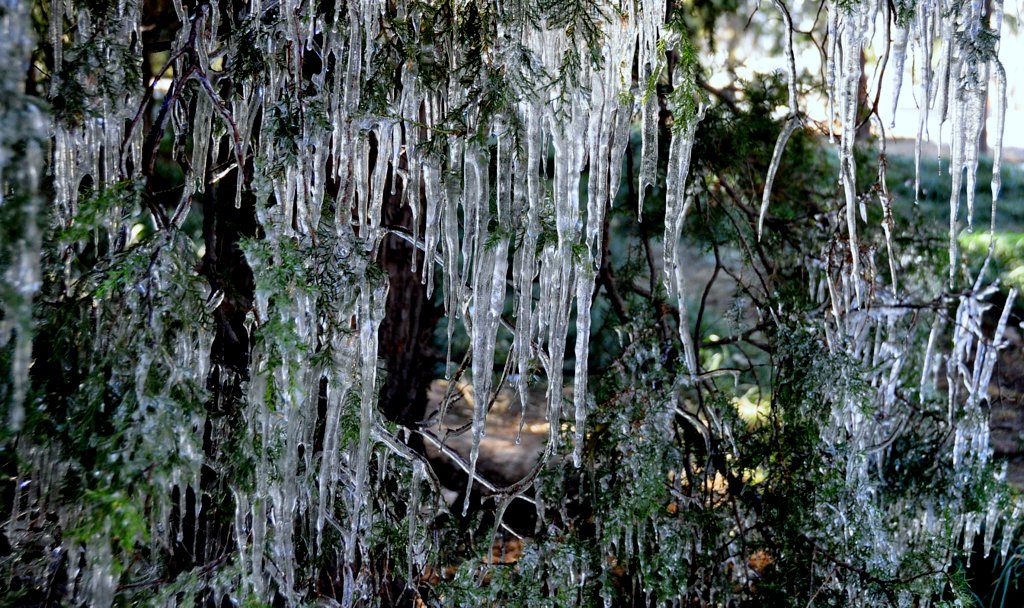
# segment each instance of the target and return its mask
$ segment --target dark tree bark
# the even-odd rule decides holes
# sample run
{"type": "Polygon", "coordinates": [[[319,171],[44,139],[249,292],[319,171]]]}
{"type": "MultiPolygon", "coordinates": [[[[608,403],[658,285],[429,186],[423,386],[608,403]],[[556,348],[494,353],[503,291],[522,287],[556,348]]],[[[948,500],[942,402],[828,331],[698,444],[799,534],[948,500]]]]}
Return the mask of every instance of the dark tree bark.
{"type": "MultiPolygon", "coordinates": [[[[386,380],[379,396],[379,406],[386,417],[412,427],[425,416],[427,402],[427,390],[434,374],[435,365],[441,361],[433,342],[433,331],[443,312],[427,295],[425,286],[420,280],[424,255],[409,242],[389,235],[384,240],[377,260],[389,276],[389,290],[384,320],[380,328],[378,343],[379,353],[386,367],[386,380]],[[414,255],[417,262],[417,272],[412,271],[414,255]]],[[[411,232],[413,219],[409,206],[401,205],[398,193],[385,206],[382,220],[385,226],[393,226],[411,232]]],[[[415,196],[420,208],[419,218],[424,218],[425,212],[421,197],[415,196]]],[[[384,192],[391,191],[389,179],[384,192]]]]}

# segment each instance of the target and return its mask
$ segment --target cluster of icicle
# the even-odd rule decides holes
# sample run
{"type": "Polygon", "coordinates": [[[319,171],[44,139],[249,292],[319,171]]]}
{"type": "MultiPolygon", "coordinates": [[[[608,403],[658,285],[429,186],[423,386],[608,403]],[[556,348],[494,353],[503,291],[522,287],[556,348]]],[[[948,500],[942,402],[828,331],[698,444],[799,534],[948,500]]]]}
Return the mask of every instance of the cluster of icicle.
{"type": "MultiPolygon", "coordinates": [[[[882,38],[883,61],[896,73],[891,107],[895,112],[908,56],[912,58],[914,95],[921,109],[915,152],[918,173],[928,117],[938,115],[943,127],[936,135],[942,150],[942,131],[951,131],[949,169],[952,179],[950,206],[950,287],[962,267],[955,248],[962,224],[961,199],[966,196],[966,227],[972,230],[976,179],[990,72],[995,75],[996,132],[991,133],[994,162],[991,186],[993,232],[1000,187],[1000,163],[1006,96],[1006,75],[996,55],[997,44],[983,24],[999,35],[1002,21],[1002,1],[991,2],[991,15],[984,14],[985,3],[938,0],[914,3],[913,10],[891,16],[892,2],[857,2],[829,13],[826,77],[832,115],[839,131],[840,181],[845,198],[846,237],[826,244],[810,284],[811,294],[827,304],[826,341],[832,351],[850,355],[867,369],[872,408],[868,413],[853,396],[836,405],[822,436],[826,444],[851,453],[846,460],[846,484],[851,493],[819,514],[851,549],[859,542],[874,546],[871,569],[895,574],[904,556],[929,546],[929,539],[963,538],[963,551],[970,551],[979,531],[984,527],[983,553],[987,556],[1004,518],[1017,519],[1019,506],[1009,515],[993,501],[984,514],[965,512],[966,487],[987,469],[991,456],[987,415],[983,411],[998,351],[1004,347],[1008,318],[1018,292],[1012,288],[1000,312],[996,309],[994,330],[981,323],[999,286],[985,283],[988,264],[958,293],[949,294],[942,284],[915,283],[912,303],[899,290],[898,268],[915,263],[893,247],[892,199],[885,186],[884,161],[880,166],[878,195],[858,193],[853,148],[862,108],[858,107],[858,84],[862,76],[861,55],[873,39],[882,38]],[[921,415],[906,397],[910,393],[922,401],[946,399],[948,408],[945,419],[951,458],[941,466],[952,467],[955,481],[949,497],[933,504],[919,499],[882,499],[880,482],[894,443],[921,415]],[[858,238],[858,231],[867,221],[867,205],[880,204],[888,268],[879,272],[874,248],[858,238]],[[905,349],[924,326],[928,346],[923,356],[905,349]],[[908,369],[920,369],[919,383],[906,381],[908,369]],[[871,531],[869,539],[855,539],[857,529],[871,531]],[[953,336],[948,348],[941,343],[945,331],[953,336]],[[863,521],[849,521],[851,513],[860,513],[863,521]],[[957,513],[952,522],[943,514],[957,513]]],[[[864,600],[864,588],[847,578],[843,589],[852,604],[864,600]]],[[[1005,557],[1013,535],[1003,535],[999,557],[1005,557]]],[[[884,125],[873,116],[881,135],[881,155],[885,155],[884,125]]],[[[937,569],[944,568],[944,555],[933,555],[937,569]]],[[[780,155],[778,146],[769,176],[776,170],[780,155]]],[[[796,71],[790,68],[791,95],[796,71]]],[[[766,190],[762,215],[770,196],[766,190]]],[[[780,146],[789,134],[783,130],[780,146]]],[[[929,598],[916,599],[927,606],[929,598]]]]}
{"type": "MultiPolygon", "coordinates": [[[[235,490],[239,583],[224,589],[237,597],[281,595],[290,605],[302,602],[301,582],[313,573],[297,571],[298,513],[310,519],[319,550],[337,550],[346,564],[343,605],[359,603],[373,595],[365,572],[352,567],[369,559],[364,537],[374,524],[369,477],[373,458],[412,460],[406,447],[385,429],[376,411],[377,331],[383,317],[387,285],[367,272],[367,261],[390,229],[381,224],[382,204],[397,191],[418,217],[420,197],[426,201],[424,235],[411,235],[427,261],[419,271],[431,290],[440,271],[451,327],[462,322],[472,337],[472,376],[476,395],[491,394],[496,335],[502,325],[514,328],[513,354],[524,400],[531,366],[539,359],[548,379],[548,417],[562,420],[563,365],[567,356],[576,358],[574,416],[578,444],[586,426],[589,313],[599,261],[605,209],[618,190],[622,159],[634,114],[632,71],[636,61],[645,79],[666,69],[663,3],[610,5],[588,17],[600,20],[602,66],[584,62],[572,81],[555,81],[569,45],[588,58],[585,40],[566,36],[565,28],[534,28],[512,7],[501,9],[498,35],[484,61],[502,69],[506,78],[530,84],[508,115],[491,116],[485,125],[473,109],[464,117],[469,128],[484,138],[448,135],[443,158],[420,152],[425,140],[446,132],[448,112],[470,98],[471,88],[455,79],[442,90],[424,90],[412,62],[404,66],[385,115],[367,115],[359,107],[384,20],[401,19],[416,31],[422,20],[412,3],[398,2],[393,16],[388,2],[365,0],[343,4],[331,23],[313,15],[299,2],[251,3],[247,9],[257,23],[275,14],[272,34],[260,39],[266,60],[263,76],[243,83],[241,96],[223,101],[202,79],[215,74],[210,57],[224,58],[230,71],[232,51],[218,48],[218,5],[201,3],[191,14],[179,0],[173,4],[182,23],[171,53],[191,44],[200,65],[194,115],[186,122],[175,109],[169,129],[189,133],[193,143],[181,210],[164,230],[180,227],[211,155],[221,166],[245,162],[244,156],[216,159],[221,140],[231,138],[256,160],[253,186],[266,255],[246,251],[258,286],[248,324],[255,336],[271,323],[294,330],[255,341],[244,416],[255,445],[255,487],[235,490]],[[336,68],[311,77],[328,121],[301,120],[296,150],[257,130],[257,119],[305,88],[298,49],[313,49],[315,36],[336,68]],[[337,274],[327,294],[297,280],[285,294],[261,290],[261,284],[293,249],[330,248],[326,258],[303,261],[307,275],[337,274]],[[311,453],[321,384],[326,385],[323,452],[311,453]],[[358,404],[358,439],[344,444],[340,421],[351,404],[358,404]],[[341,185],[331,218],[322,217],[329,178],[341,185]],[[341,549],[318,546],[328,525],[344,540],[341,549]],[[496,183],[489,182],[490,152],[480,139],[497,141],[496,183]],[[553,222],[557,238],[537,249],[543,222],[553,222]],[[502,317],[509,284],[516,304],[511,323],[502,317]],[[575,353],[567,353],[567,335],[575,322],[575,353]],[[290,62],[278,60],[282,45],[291,46],[290,62]],[[383,191],[389,171],[396,175],[390,193],[383,191]],[[554,169],[549,176],[538,171],[551,159],[554,169]],[[311,356],[327,348],[329,358],[311,356]]],[[[75,225],[80,183],[89,176],[98,189],[139,177],[144,141],[136,116],[143,101],[142,87],[125,81],[121,95],[108,96],[86,85],[93,116],[76,125],[53,124],[53,174],[56,207],[53,230],[75,225]]],[[[167,432],[151,432],[141,440],[160,441],[181,450],[183,474],[155,480],[151,537],[157,551],[170,547],[169,526],[171,489],[178,488],[178,513],[185,518],[185,487],[198,488],[204,416],[198,414],[167,432]]],[[[50,35],[57,75],[67,46],[98,40],[141,41],[141,22],[137,3],[121,2],[114,18],[99,23],[87,5],[56,1],[51,10],[76,26],[65,32],[63,19],[52,18],[50,35]]],[[[110,605],[117,587],[109,528],[103,528],[82,547],[71,593],[92,606],[110,605]]],[[[671,155],[670,238],[678,241],[684,207],[682,198],[694,125],[674,137],[671,155]]],[[[657,171],[658,97],[649,90],[641,102],[644,147],[641,182],[654,185],[657,171]]],[[[178,370],[202,386],[210,365],[193,360],[211,349],[212,335],[184,340],[175,360],[178,370]]],[[[25,479],[34,479],[39,504],[62,483],[50,455],[36,453],[25,479]]],[[[487,399],[477,399],[468,476],[474,479],[487,399]]],[[[447,65],[461,65],[464,50],[456,46],[422,49],[447,65]]],[[[158,407],[139,411],[139,427],[150,431],[169,422],[158,407]]],[[[136,371],[140,404],[156,397],[145,393],[148,359],[143,356],[136,371]]],[[[121,209],[112,209],[105,242],[117,242],[121,209]]],[[[410,577],[426,553],[414,544],[410,548],[410,577]]],[[[682,269],[671,253],[673,267],[675,292],[682,294],[682,269]]],[[[560,425],[552,424],[547,456],[555,450],[560,425]]],[[[426,475],[419,463],[413,463],[415,489],[426,475]]],[[[6,43],[4,48],[24,58],[26,50],[6,43]]],[[[172,329],[153,327],[158,342],[172,329]]],[[[37,281],[13,281],[37,290],[37,281]]],[[[170,289],[154,281],[146,289],[170,289]]],[[[692,344],[686,354],[695,367],[692,344]]]]}
{"type": "Polygon", "coordinates": [[[0,302],[0,345],[6,345],[10,339],[14,344],[11,369],[11,410],[5,423],[13,430],[20,429],[24,415],[23,403],[28,389],[32,334],[31,330],[33,297],[41,285],[39,253],[42,236],[37,224],[41,205],[40,187],[45,156],[46,128],[45,116],[40,107],[25,96],[23,79],[28,70],[28,59],[35,43],[30,18],[31,6],[11,0],[0,2],[0,61],[6,67],[0,71],[0,210],[5,211],[4,216],[23,223],[22,237],[0,244],[0,259],[8,258],[8,268],[0,268],[4,284],[11,287],[0,302]]]}
{"type": "MultiPolygon", "coordinates": [[[[388,286],[367,271],[367,260],[391,230],[380,221],[385,200],[409,206],[416,219],[411,239],[423,252],[422,279],[431,290],[440,271],[451,337],[460,322],[472,337],[472,380],[477,397],[467,475],[474,481],[500,327],[513,330],[512,359],[524,403],[532,364],[538,360],[548,380],[549,457],[560,432],[564,361],[575,358],[573,410],[577,461],[586,426],[589,311],[601,254],[604,211],[619,187],[621,163],[635,114],[639,114],[643,145],[638,192],[658,180],[658,96],[634,84],[634,64],[641,83],[665,70],[673,39],[665,30],[664,2],[600,2],[591,16],[600,26],[600,66],[584,60],[573,80],[554,80],[571,45],[586,59],[590,52],[570,28],[530,25],[514,3],[498,4],[497,34],[482,60],[524,88],[506,115],[485,116],[471,106],[463,117],[469,136],[444,123],[449,111],[471,100],[472,87],[455,76],[441,89],[425,90],[414,62],[404,64],[383,116],[360,110],[384,20],[399,19],[416,34],[424,22],[415,2],[360,0],[340,4],[332,22],[311,14],[307,2],[253,0],[246,9],[256,23],[270,24],[273,34],[260,38],[265,74],[242,83],[243,95],[222,101],[211,88],[198,87],[193,119],[170,127],[192,131],[192,175],[203,176],[208,157],[226,137],[242,144],[231,152],[255,158],[253,184],[267,255],[250,257],[258,289],[248,325],[256,336],[271,323],[293,329],[285,335],[267,333],[253,351],[244,417],[255,446],[255,487],[234,489],[240,576],[223,589],[236,597],[281,595],[290,605],[303,601],[302,583],[316,573],[296,571],[300,521],[310,521],[317,544],[304,551],[339,551],[346,569],[343,605],[372,601],[367,574],[351,566],[369,558],[363,540],[376,521],[369,490],[372,459],[412,461],[405,446],[385,429],[376,410],[377,340],[388,286]],[[287,149],[265,129],[271,110],[307,88],[299,51],[316,46],[326,62],[310,81],[327,120],[301,119],[296,149],[287,149]],[[293,250],[329,249],[328,255],[302,261],[309,276],[338,273],[327,292],[296,281],[286,294],[260,290],[260,285],[293,250]],[[311,453],[321,384],[326,384],[323,453],[311,453]],[[340,422],[347,407],[358,407],[358,437],[346,445],[340,422]],[[324,218],[328,180],[341,185],[331,218],[324,218]],[[319,546],[327,526],[343,539],[340,549],[319,546]],[[442,155],[425,153],[426,139],[445,137],[442,155]],[[538,245],[544,225],[553,225],[557,236],[538,245]],[[574,322],[576,339],[570,354],[566,339],[574,322]],[[515,303],[511,315],[503,316],[507,298],[515,303]],[[494,156],[482,140],[497,142],[494,156]],[[329,358],[310,356],[326,348],[329,358]]],[[[888,18],[889,2],[860,2],[829,11],[828,84],[840,126],[841,179],[846,196],[851,265],[824,272],[831,308],[830,345],[872,362],[882,413],[867,417],[854,406],[835,409],[834,431],[859,446],[883,446],[907,413],[896,413],[899,371],[906,362],[897,320],[874,303],[896,302],[895,279],[887,296],[871,289],[875,277],[861,258],[857,235],[868,201],[857,196],[853,158],[860,56],[879,10],[888,18]]],[[[915,53],[920,98],[953,123],[951,223],[957,220],[962,167],[967,169],[968,215],[972,212],[979,129],[989,66],[993,65],[1005,98],[1005,75],[991,59],[971,51],[983,2],[921,1],[891,41],[896,69],[901,72],[908,49],[915,53]],[[941,41],[938,60],[931,56],[935,36],[941,41]]],[[[100,116],[76,126],[53,125],[54,228],[75,223],[78,184],[88,175],[100,187],[138,176],[144,139],[133,121],[144,96],[140,85],[124,82],[124,94],[108,97],[89,90],[100,116]]],[[[987,431],[979,410],[1006,323],[1006,312],[994,337],[980,332],[984,289],[961,297],[953,351],[947,358],[951,407],[974,426],[956,425],[955,466],[988,458],[987,431]]],[[[685,320],[686,284],[679,243],[688,206],[685,188],[696,121],[673,132],[666,181],[665,281],[685,320]]],[[[123,1],[101,35],[87,5],[55,0],[51,9],[77,26],[64,32],[62,19],[51,19],[51,42],[58,74],[66,44],[95,39],[142,40],[138,3],[123,1]]],[[[185,473],[162,479],[154,490],[153,543],[166,542],[171,488],[197,487],[204,421],[200,417],[174,426],[185,473]]],[[[192,13],[174,0],[182,27],[171,49],[194,45],[200,68],[213,75],[212,57],[224,58],[229,72],[234,51],[219,48],[217,2],[203,3],[192,13]]],[[[116,588],[110,544],[97,535],[77,561],[87,570],[75,595],[90,606],[110,605],[116,588]]],[[[6,2],[0,34],[2,56],[27,57],[29,16],[19,2],[6,2]]],[[[202,334],[182,340],[176,367],[203,385],[212,337],[202,334]]],[[[27,229],[24,262],[5,277],[30,296],[38,287],[38,236],[27,229]]],[[[462,65],[464,49],[454,43],[419,49],[443,65],[462,65]]],[[[790,85],[791,111],[768,176],[774,176],[786,140],[800,122],[794,83],[790,85]]],[[[871,501],[870,462],[851,462],[847,480],[871,501]]],[[[53,461],[37,456],[26,478],[60,487],[53,461]]],[[[0,170],[5,184],[38,162],[9,166],[7,141],[0,141],[0,170]]],[[[689,372],[698,372],[694,346],[684,323],[680,333],[689,372]]],[[[413,461],[413,507],[426,473],[413,461]]],[[[410,544],[410,572],[426,555],[418,541],[410,544]]],[[[28,356],[25,328],[13,328],[21,358],[28,356]]],[[[110,243],[123,228],[114,210],[107,226],[110,243]]],[[[28,365],[16,357],[15,385],[24,385],[28,365]]],[[[2,91],[16,90],[19,71],[7,71],[2,91]]],[[[897,555],[899,535],[914,535],[914,526],[885,539],[897,555]]],[[[144,419],[160,413],[139,412],[141,429],[168,423],[144,419]]],[[[935,514],[921,513],[919,527],[938,526],[935,514]]],[[[939,368],[937,343],[924,374],[939,368]]],[[[187,180],[182,200],[195,194],[195,180],[187,180]]],[[[140,388],[147,372],[145,359],[139,362],[140,388]]],[[[410,529],[416,535],[416,508],[411,508],[410,529]]],[[[969,533],[979,522],[961,522],[969,533]]]]}
{"type": "MultiPolygon", "coordinates": [[[[0,66],[0,121],[0,218],[0,222],[21,222],[22,226],[4,225],[4,234],[14,237],[0,244],[0,267],[0,349],[11,347],[9,378],[0,379],[0,399],[8,402],[7,417],[0,422],[12,433],[22,429],[25,417],[25,403],[29,389],[29,372],[32,360],[33,301],[41,285],[40,252],[43,237],[38,224],[44,200],[40,190],[45,162],[47,131],[46,118],[42,109],[25,95],[23,79],[28,72],[29,58],[35,43],[31,21],[31,5],[13,0],[2,0],[0,4],[0,66]]],[[[16,543],[31,525],[27,518],[15,513],[5,527],[5,535],[16,543]]],[[[50,473],[60,471],[59,461],[44,462],[36,460],[31,472],[45,483],[54,479],[50,473]]],[[[37,499],[29,504],[40,504],[37,499]]]]}
{"type": "MultiPolygon", "coordinates": [[[[287,2],[280,3],[281,35],[297,48],[309,48],[313,36],[323,34],[322,56],[337,58],[337,70],[312,77],[327,107],[328,125],[303,124],[297,155],[288,156],[267,136],[254,152],[261,165],[284,164],[284,178],[271,182],[255,176],[260,221],[268,243],[310,240],[320,225],[333,225],[339,263],[346,258],[349,287],[335,297],[340,323],[324,323],[311,294],[295,292],[289,301],[256,292],[256,319],[275,314],[296,327],[299,339],[312,350],[318,342],[336,344],[331,365],[314,369],[302,356],[272,369],[257,348],[248,405],[255,431],[282,442],[281,460],[261,462],[255,496],[238,495],[238,543],[252,553],[246,572],[258,596],[270,581],[285,596],[296,593],[299,576],[294,570],[291,512],[314,511],[318,539],[325,525],[341,531],[346,568],[368,558],[363,540],[375,521],[368,489],[371,458],[406,457],[403,446],[384,430],[375,407],[377,329],[382,319],[387,286],[369,280],[356,260],[375,250],[392,229],[381,224],[382,206],[388,198],[409,206],[414,218],[412,235],[400,235],[418,246],[426,262],[417,270],[430,291],[440,271],[450,339],[460,322],[471,336],[472,380],[476,396],[492,395],[496,339],[501,326],[513,328],[513,358],[524,402],[532,364],[539,359],[548,379],[548,416],[553,422],[562,419],[563,366],[575,303],[575,416],[578,445],[585,427],[589,322],[605,207],[616,192],[634,108],[621,95],[630,82],[637,44],[643,71],[664,70],[664,51],[656,49],[665,15],[657,4],[642,11],[632,3],[605,12],[601,70],[584,62],[577,76],[581,86],[537,81],[539,74],[558,75],[568,44],[587,56],[583,41],[565,37],[565,29],[533,29],[512,6],[499,10],[497,37],[483,59],[489,67],[499,66],[506,80],[530,84],[508,115],[484,116],[474,106],[466,110],[465,129],[482,137],[451,134],[446,120],[451,110],[473,100],[471,86],[454,79],[442,90],[425,90],[412,61],[401,68],[401,87],[388,100],[385,115],[369,115],[359,110],[383,19],[401,20],[414,30],[426,26],[413,3],[397,2],[394,16],[385,16],[386,5],[376,0],[350,3],[332,24],[304,16],[287,2]],[[320,461],[305,464],[316,484],[295,478],[297,445],[310,442],[320,379],[327,379],[326,447],[320,461]],[[359,436],[354,445],[339,444],[338,422],[350,392],[359,395],[359,436]],[[341,185],[331,222],[323,222],[324,185],[329,177],[341,185]],[[543,222],[553,222],[557,237],[537,250],[543,222]],[[424,144],[440,135],[446,139],[442,155],[427,154],[424,144]],[[515,306],[511,321],[502,317],[510,287],[515,306]],[[545,178],[537,170],[553,157],[553,173],[545,178]],[[587,199],[581,200],[581,176],[588,167],[587,199]],[[495,158],[481,140],[497,142],[495,158]],[[273,409],[263,401],[266,394],[277,395],[273,409]],[[341,509],[332,506],[336,495],[346,503],[341,509]],[[376,144],[376,162],[371,162],[371,138],[376,144]],[[389,171],[397,177],[385,192],[389,171]],[[336,521],[342,511],[349,521],[336,521]]],[[[231,107],[242,141],[249,140],[256,110],[273,106],[297,89],[298,68],[269,63],[265,84],[231,107]]],[[[652,93],[643,110],[649,162],[645,176],[654,182],[658,101],[652,93]]],[[[373,594],[361,572],[346,569],[342,604],[359,603],[373,594]]],[[[477,398],[472,427],[473,440],[467,471],[472,486],[488,399],[477,398]]],[[[436,54],[438,64],[462,65],[465,49],[455,46],[420,50],[436,54]]],[[[425,552],[410,542],[409,568],[418,568],[425,552]]],[[[560,425],[552,423],[548,456],[555,450],[560,425]]],[[[263,269],[254,265],[258,286],[263,269]]],[[[672,157],[689,159],[682,149],[672,157]]],[[[414,484],[424,473],[415,469],[414,484]]]]}

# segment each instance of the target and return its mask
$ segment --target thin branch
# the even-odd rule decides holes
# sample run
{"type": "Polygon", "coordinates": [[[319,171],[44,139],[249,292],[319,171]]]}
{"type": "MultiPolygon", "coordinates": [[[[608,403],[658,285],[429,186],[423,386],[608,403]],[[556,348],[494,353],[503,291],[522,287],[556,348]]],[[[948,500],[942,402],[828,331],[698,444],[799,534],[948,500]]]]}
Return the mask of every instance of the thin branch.
{"type": "Polygon", "coordinates": [[[701,344],[702,336],[702,323],[708,298],[711,290],[715,282],[722,267],[721,259],[719,257],[717,248],[715,248],[715,266],[709,279],[703,291],[696,319],[696,323],[694,333],[694,343],[699,348],[701,344]]]}

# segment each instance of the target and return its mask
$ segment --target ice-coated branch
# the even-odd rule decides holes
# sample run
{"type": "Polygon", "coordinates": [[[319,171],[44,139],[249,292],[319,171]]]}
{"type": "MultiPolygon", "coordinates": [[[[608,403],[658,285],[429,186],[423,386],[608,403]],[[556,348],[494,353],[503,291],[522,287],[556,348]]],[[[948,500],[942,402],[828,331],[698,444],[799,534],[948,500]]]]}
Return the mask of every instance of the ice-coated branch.
{"type": "Polygon", "coordinates": [[[771,193],[775,178],[780,165],[782,156],[788,141],[793,132],[802,124],[798,105],[797,84],[797,73],[793,43],[794,25],[788,9],[781,0],[771,0],[780,12],[785,23],[785,50],[787,62],[787,74],[789,114],[776,142],[770,164],[766,175],[757,227],[757,239],[761,240],[763,229],[764,219],[768,211],[771,193]]]}

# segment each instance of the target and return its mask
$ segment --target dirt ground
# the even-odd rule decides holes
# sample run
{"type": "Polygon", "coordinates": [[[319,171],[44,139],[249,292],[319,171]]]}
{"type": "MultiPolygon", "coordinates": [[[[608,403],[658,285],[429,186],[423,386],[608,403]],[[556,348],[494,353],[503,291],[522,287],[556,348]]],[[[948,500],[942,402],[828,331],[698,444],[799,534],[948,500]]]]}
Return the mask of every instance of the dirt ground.
{"type": "Polygon", "coordinates": [[[1001,353],[994,373],[993,384],[990,390],[991,415],[990,420],[991,437],[990,443],[997,458],[1007,459],[1008,463],[1007,479],[1018,489],[1024,489],[1024,343],[1019,327],[1010,327],[1007,331],[1008,345],[1001,353]]]}
{"type": "MultiPolygon", "coordinates": [[[[528,396],[529,405],[520,431],[522,409],[518,395],[508,388],[502,388],[485,419],[485,434],[481,441],[476,473],[497,487],[508,486],[525,477],[535,465],[547,441],[550,423],[544,418],[546,396],[542,389],[532,389],[528,396]]],[[[440,379],[432,382],[428,395],[428,416],[433,424],[426,430],[450,449],[444,452],[428,437],[424,437],[428,456],[461,469],[468,462],[472,440],[471,420],[475,399],[471,385],[464,381],[459,381],[449,390],[449,382],[440,379]],[[442,424],[439,409],[447,395],[449,404],[442,424]]]]}

